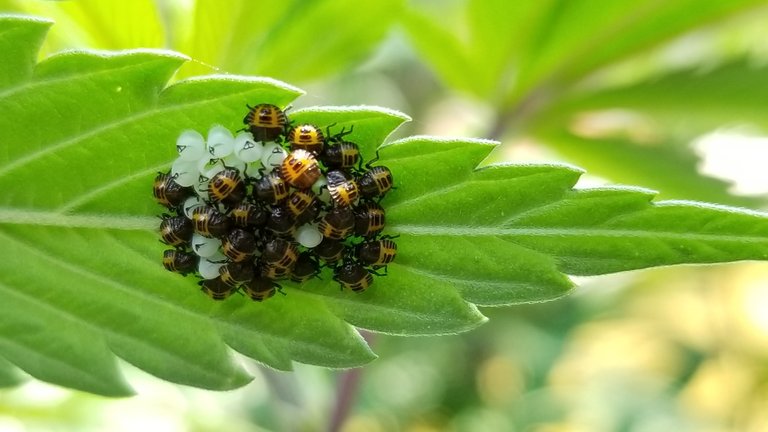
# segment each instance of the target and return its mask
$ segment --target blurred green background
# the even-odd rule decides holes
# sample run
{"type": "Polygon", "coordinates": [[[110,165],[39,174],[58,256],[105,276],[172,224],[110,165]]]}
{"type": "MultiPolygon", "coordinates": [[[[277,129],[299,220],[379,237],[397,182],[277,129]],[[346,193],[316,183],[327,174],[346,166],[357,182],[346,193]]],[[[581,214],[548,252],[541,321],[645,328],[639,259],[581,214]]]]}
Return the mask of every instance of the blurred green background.
{"type": "MultiPolygon", "coordinates": [[[[514,162],[569,162],[588,169],[580,186],[613,182],[659,189],[660,198],[698,200],[763,209],[768,191],[767,138],[763,137],[768,121],[768,45],[765,38],[768,2],[701,0],[611,2],[592,0],[513,2],[501,0],[253,1],[0,1],[0,11],[48,17],[56,21],[40,56],[66,49],[172,48],[192,57],[174,79],[213,73],[268,75],[307,90],[295,106],[369,104],[399,109],[414,118],[395,135],[429,134],[487,137],[504,142],[491,158],[514,162]]],[[[343,431],[768,431],[768,265],[741,263],[708,267],[688,266],[577,279],[581,286],[572,296],[555,302],[484,310],[491,322],[468,334],[430,338],[372,337],[380,359],[363,369],[343,431]]],[[[295,374],[279,373],[252,365],[257,380],[240,390],[217,393],[167,384],[125,365],[140,395],[126,400],[110,400],[30,381],[17,388],[0,390],[0,431],[134,430],[193,431],[325,430],[337,405],[338,381],[345,373],[296,364],[295,374]]]]}

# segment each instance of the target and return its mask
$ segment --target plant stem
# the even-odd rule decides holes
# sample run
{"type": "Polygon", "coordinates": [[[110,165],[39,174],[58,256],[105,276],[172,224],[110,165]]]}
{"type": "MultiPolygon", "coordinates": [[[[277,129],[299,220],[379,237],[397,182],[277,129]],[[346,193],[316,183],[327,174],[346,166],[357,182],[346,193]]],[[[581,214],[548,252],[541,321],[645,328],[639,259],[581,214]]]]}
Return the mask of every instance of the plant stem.
{"type": "MultiPolygon", "coordinates": [[[[331,432],[338,432],[348,416],[353,404],[356,400],[360,386],[360,382],[364,368],[360,367],[343,371],[338,375],[337,382],[336,404],[332,413],[328,431],[331,432]]],[[[370,347],[373,343],[375,334],[360,329],[360,333],[370,347]]]]}

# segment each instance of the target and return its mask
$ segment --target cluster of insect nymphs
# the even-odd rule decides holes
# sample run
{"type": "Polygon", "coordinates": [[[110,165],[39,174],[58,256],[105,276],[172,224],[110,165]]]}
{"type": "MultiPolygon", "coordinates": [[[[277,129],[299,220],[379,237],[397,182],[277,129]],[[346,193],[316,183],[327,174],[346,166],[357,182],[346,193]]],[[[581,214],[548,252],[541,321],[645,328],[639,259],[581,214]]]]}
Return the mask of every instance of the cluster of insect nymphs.
{"type": "Polygon", "coordinates": [[[373,284],[373,275],[381,275],[398,251],[392,236],[380,235],[385,225],[385,213],[379,202],[393,186],[391,171],[383,166],[373,166],[379,156],[364,165],[358,146],[344,139],[351,131],[343,129],[334,134],[310,124],[292,125],[284,111],[273,105],[260,104],[250,108],[244,120],[246,127],[235,136],[223,126],[212,126],[206,139],[196,131],[184,130],[177,139],[178,158],[167,173],[158,173],[152,190],[157,202],[169,210],[161,216],[160,230],[162,241],[173,248],[164,251],[163,264],[168,271],[199,276],[202,291],[214,299],[223,300],[239,290],[255,301],[263,301],[282,289],[277,281],[288,279],[301,283],[320,275],[322,267],[330,267],[342,289],[361,293],[373,284]]]}

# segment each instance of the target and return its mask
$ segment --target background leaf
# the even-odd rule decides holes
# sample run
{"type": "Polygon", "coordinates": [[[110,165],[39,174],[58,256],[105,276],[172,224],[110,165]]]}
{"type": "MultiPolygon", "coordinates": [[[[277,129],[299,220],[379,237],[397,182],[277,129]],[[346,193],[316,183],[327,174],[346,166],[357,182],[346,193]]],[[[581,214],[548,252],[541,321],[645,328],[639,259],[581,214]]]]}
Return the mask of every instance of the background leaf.
{"type": "Polygon", "coordinates": [[[569,132],[552,128],[544,128],[535,132],[534,136],[556,151],[562,157],[585,168],[592,174],[607,178],[625,184],[641,184],[660,191],[659,196],[668,199],[692,199],[748,207],[756,207],[764,200],[760,197],[749,197],[732,195],[727,191],[732,185],[728,182],[703,175],[697,170],[700,163],[699,157],[683,144],[673,137],[654,137],[638,141],[624,136],[594,137],[588,138],[579,136],[569,132]]]}
{"type": "Polygon", "coordinates": [[[148,0],[125,2],[114,0],[45,1],[41,0],[5,0],[5,9],[49,18],[58,23],[51,33],[42,53],[47,54],[70,48],[129,49],[137,47],[171,49],[182,52],[193,59],[178,71],[179,78],[219,72],[272,76],[297,82],[310,81],[349,69],[359,63],[381,43],[403,8],[403,0],[378,0],[367,2],[365,8],[351,0],[291,0],[262,6],[246,0],[228,1],[225,5],[213,0],[197,0],[189,2],[163,2],[148,0]],[[348,18],[350,10],[355,10],[354,19],[348,18]],[[296,49],[309,45],[313,49],[296,49]]]}
{"type": "Polygon", "coordinates": [[[65,48],[121,49],[139,47],[162,48],[166,38],[165,32],[156,2],[152,0],[139,0],[128,2],[109,0],[48,1],[40,0],[8,0],[2,11],[14,11],[48,18],[56,22],[42,48],[42,54],[47,55],[65,48]]]}
{"type": "Polygon", "coordinates": [[[655,128],[690,137],[713,130],[724,125],[749,123],[764,129],[768,128],[768,115],[762,107],[768,95],[768,90],[764,84],[768,78],[768,68],[758,65],[751,65],[748,60],[742,59],[715,67],[688,69],[659,76],[625,86],[616,86],[592,92],[575,92],[559,101],[557,105],[542,115],[541,122],[559,121],[581,111],[619,109],[635,112],[651,120],[655,128]]]}
{"type": "Polygon", "coordinates": [[[502,105],[510,110],[539,88],[569,85],[600,68],[648,49],[694,28],[761,4],[758,0],[729,1],[717,0],[702,2],[688,0],[671,3],[651,0],[596,5],[589,1],[545,1],[521,4],[499,1],[473,0],[455,3],[463,14],[457,18],[453,17],[451,5],[422,3],[411,9],[405,23],[410,38],[421,55],[449,85],[470,91],[476,97],[491,98],[498,92],[508,95],[502,105]],[[505,28],[501,35],[497,28],[505,28]]]}

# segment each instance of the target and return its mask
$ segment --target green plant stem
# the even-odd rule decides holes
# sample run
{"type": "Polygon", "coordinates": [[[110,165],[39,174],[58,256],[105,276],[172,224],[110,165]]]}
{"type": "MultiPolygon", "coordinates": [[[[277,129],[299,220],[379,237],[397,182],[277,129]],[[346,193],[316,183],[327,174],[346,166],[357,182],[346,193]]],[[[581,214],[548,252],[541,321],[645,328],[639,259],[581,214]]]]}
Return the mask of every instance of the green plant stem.
{"type": "MultiPolygon", "coordinates": [[[[346,420],[357,397],[364,368],[360,367],[343,371],[338,376],[338,381],[336,397],[336,404],[332,413],[328,431],[331,432],[338,432],[346,420]]],[[[375,337],[373,333],[363,330],[359,331],[369,346],[373,344],[375,337]]]]}

